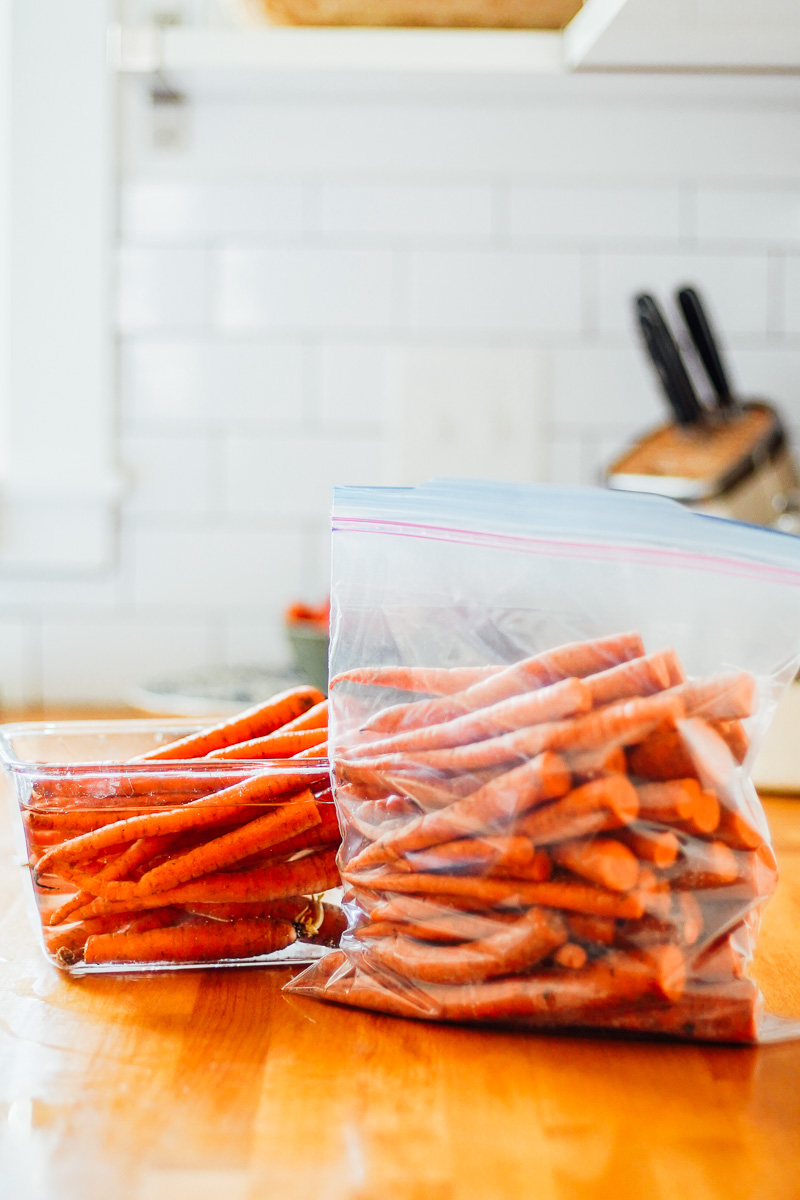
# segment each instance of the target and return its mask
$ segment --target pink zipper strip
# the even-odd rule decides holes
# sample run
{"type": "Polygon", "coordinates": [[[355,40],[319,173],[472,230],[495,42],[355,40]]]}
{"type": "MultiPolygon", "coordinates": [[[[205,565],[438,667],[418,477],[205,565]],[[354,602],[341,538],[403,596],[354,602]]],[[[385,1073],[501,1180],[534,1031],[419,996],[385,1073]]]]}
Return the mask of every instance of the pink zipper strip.
{"type": "Polygon", "coordinates": [[[373,520],[356,517],[335,517],[332,523],[332,531],[375,533],[491,548],[498,545],[525,553],[608,562],[629,562],[633,558],[650,566],[668,565],[707,571],[739,577],[800,586],[800,572],[791,569],[678,550],[567,541],[497,533],[482,533],[472,530],[388,520],[373,520]]]}

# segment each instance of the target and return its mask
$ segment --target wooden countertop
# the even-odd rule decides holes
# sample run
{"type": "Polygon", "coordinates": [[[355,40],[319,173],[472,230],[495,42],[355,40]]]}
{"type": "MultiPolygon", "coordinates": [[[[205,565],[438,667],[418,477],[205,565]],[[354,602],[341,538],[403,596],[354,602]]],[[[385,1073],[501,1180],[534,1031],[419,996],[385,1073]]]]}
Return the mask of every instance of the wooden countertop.
{"type": "MultiPolygon", "coordinates": [[[[135,977],[64,978],[41,957],[24,909],[19,867],[13,864],[6,807],[0,808],[0,1196],[5,1200],[357,1200],[643,1200],[680,1196],[692,1200],[787,1200],[800,1194],[800,1041],[752,1049],[503,1033],[416,1023],[322,1004],[280,993],[289,972],[283,969],[187,971],[135,977]]],[[[782,873],[779,889],[765,914],[756,970],[771,1009],[800,1019],[800,800],[771,800],[767,806],[782,873]]]]}

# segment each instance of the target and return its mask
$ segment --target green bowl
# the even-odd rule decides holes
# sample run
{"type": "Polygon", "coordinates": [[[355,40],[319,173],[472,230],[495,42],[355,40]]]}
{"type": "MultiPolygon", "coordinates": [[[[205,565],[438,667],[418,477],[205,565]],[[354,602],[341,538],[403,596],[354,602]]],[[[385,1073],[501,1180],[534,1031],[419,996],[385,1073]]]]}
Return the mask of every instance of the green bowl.
{"type": "Polygon", "coordinates": [[[327,694],[328,680],[328,635],[312,623],[294,622],[286,627],[286,631],[296,667],[307,679],[312,684],[327,694]]]}

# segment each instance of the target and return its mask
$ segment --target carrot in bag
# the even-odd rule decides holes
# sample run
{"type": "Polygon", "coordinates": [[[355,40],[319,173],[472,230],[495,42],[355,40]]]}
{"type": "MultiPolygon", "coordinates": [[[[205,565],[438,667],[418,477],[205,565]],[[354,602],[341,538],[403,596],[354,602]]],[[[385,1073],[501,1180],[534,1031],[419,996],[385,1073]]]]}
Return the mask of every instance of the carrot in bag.
{"type": "Polygon", "coordinates": [[[792,674],[786,651],[800,658],[800,550],[768,533],[701,520],[682,509],[639,497],[438,481],[419,489],[384,494],[345,489],[334,519],[331,758],[343,834],[340,862],[351,929],[336,952],[289,985],[290,990],[406,1016],[547,1028],[608,1029],[666,1036],[753,1039],[758,1034],[759,998],[744,976],[755,936],[728,941],[775,886],[774,860],[755,796],[741,764],[750,760],[748,731],[759,731],[767,675],[792,674]],[[534,760],[556,755],[567,781],[550,795],[512,797],[534,760]],[[780,613],[767,631],[735,641],[736,623],[745,631],[747,605],[769,593],[780,613]],[[559,930],[560,943],[527,958],[517,946],[543,913],[559,930]],[[723,595],[738,615],[725,623],[713,621],[723,595]],[[449,668],[439,664],[474,660],[485,654],[486,668],[449,668]],[[632,633],[615,633],[608,623],[615,610],[632,633]],[[396,704],[404,682],[420,698],[396,704]]]}

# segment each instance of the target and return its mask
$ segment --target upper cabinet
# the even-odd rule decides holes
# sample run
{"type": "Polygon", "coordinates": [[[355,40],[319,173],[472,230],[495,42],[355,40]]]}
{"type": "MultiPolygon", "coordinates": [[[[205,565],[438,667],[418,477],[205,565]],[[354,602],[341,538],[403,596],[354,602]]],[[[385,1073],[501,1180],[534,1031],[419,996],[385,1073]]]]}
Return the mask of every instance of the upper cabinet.
{"type": "Polygon", "coordinates": [[[108,48],[113,67],[124,72],[225,70],[315,69],[349,71],[464,72],[534,74],[590,70],[800,72],[800,0],[628,0],[588,0],[562,30],[544,29],[408,28],[261,25],[248,27],[112,26],[108,48]]]}

